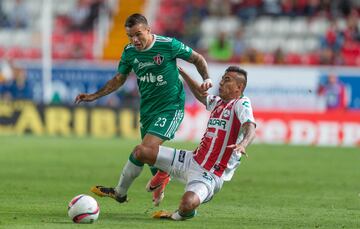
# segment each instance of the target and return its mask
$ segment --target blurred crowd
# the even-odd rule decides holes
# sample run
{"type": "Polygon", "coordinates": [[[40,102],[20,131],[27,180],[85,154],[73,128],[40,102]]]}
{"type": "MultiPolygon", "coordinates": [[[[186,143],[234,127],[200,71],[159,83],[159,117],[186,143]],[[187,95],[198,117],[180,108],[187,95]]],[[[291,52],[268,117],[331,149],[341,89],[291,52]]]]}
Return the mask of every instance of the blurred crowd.
{"type": "Polygon", "coordinates": [[[101,9],[108,10],[104,0],[78,0],[75,7],[67,14],[60,14],[56,16],[53,34],[53,40],[54,48],[53,46],[54,58],[59,59],[93,59],[94,26],[98,18],[101,9]]]}
{"type": "Polygon", "coordinates": [[[14,60],[4,59],[1,66],[0,73],[0,101],[7,101],[20,99],[28,99],[32,97],[31,89],[28,84],[29,82],[26,77],[26,71],[20,67],[15,64],[14,60]]]}
{"type": "Polygon", "coordinates": [[[232,61],[259,64],[292,64],[321,65],[360,65],[360,25],[359,21],[360,1],[350,0],[178,0],[170,1],[162,0],[160,6],[155,23],[155,29],[157,33],[175,37],[206,54],[209,59],[217,61],[232,61]],[[309,27],[313,27],[314,33],[309,33],[309,27]]]}
{"type": "MultiPolygon", "coordinates": [[[[359,21],[360,2],[355,0],[159,0],[154,19],[150,22],[155,33],[175,37],[204,54],[209,60],[218,61],[228,61],[259,64],[293,64],[316,65],[360,65],[360,25],[359,21]]],[[[94,59],[94,44],[96,43],[94,35],[94,26],[98,22],[101,12],[111,20],[117,0],[75,0],[69,1],[53,0],[54,11],[53,42],[53,59],[94,59]]],[[[23,58],[37,59],[41,57],[41,42],[40,38],[41,22],[41,8],[38,0],[0,0],[0,57],[23,58]]]]}
{"type": "MultiPolygon", "coordinates": [[[[66,1],[54,0],[52,5],[53,9],[53,23],[52,40],[53,58],[58,59],[94,59],[93,49],[94,41],[94,27],[99,19],[100,13],[105,13],[110,19],[112,15],[112,9],[109,3],[115,0],[78,0],[66,1]]],[[[0,0],[0,57],[35,59],[41,57],[41,11],[41,5],[42,1],[36,0],[0,0]]]]}
{"type": "MultiPolygon", "coordinates": [[[[177,38],[203,54],[210,61],[261,64],[331,65],[339,65],[360,66],[360,1],[352,0],[159,0],[154,19],[150,22],[153,32],[163,35],[177,38]]],[[[27,86],[26,71],[16,65],[13,60],[19,58],[36,59],[41,57],[41,42],[40,38],[41,24],[41,8],[38,0],[0,0],[0,57],[2,61],[0,76],[0,99],[19,99],[33,97],[31,87],[27,86]]],[[[52,41],[53,59],[94,59],[94,28],[103,12],[110,20],[116,12],[114,10],[117,0],[75,0],[69,1],[53,0],[53,25],[52,41]]],[[[134,77],[129,82],[128,88],[99,102],[111,106],[117,106],[124,101],[129,101],[133,105],[132,99],[137,97],[136,81],[134,77]]],[[[62,98],[58,101],[70,102],[62,98]]]]}

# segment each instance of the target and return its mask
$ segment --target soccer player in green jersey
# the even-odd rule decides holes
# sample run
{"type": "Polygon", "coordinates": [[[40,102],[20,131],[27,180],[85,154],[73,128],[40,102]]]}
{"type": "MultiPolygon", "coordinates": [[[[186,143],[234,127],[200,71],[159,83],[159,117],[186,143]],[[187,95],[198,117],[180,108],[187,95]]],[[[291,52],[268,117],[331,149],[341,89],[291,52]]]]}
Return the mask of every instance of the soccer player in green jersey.
{"type": "MultiPolygon", "coordinates": [[[[125,202],[127,199],[127,192],[134,179],[141,174],[144,163],[151,165],[155,163],[154,159],[159,150],[159,146],[165,141],[173,138],[184,116],[184,109],[185,95],[182,83],[179,78],[179,73],[175,59],[179,58],[195,65],[199,73],[202,77],[204,81],[201,86],[205,91],[213,86],[208,74],[207,64],[203,56],[199,54],[181,42],[175,39],[152,34],[146,18],[140,14],[133,14],[127,18],[125,25],[127,35],[131,42],[125,47],[115,76],[107,82],[105,86],[95,93],[89,94],[80,94],[76,97],[75,102],[76,103],[93,101],[103,96],[110,94],[122,86],[125,82],[129,73],[133,70],[137,77],[137,81],[140,94],[140,126],[142,142],[135,147],[121,173],[118,185],[114,188],[110,188],[102,186],[95,186],[90,190],[100,196],[105,196],[114,198],[119,202],[125,202]]],[[[152,170],[154,176],[149,182],[146,187],[147,190],[153,192],[153,202],[155,206],[158,206],[164,196],[164,189],[170,178],[167,173],[160,171],[156,172],[152,170]]]]}

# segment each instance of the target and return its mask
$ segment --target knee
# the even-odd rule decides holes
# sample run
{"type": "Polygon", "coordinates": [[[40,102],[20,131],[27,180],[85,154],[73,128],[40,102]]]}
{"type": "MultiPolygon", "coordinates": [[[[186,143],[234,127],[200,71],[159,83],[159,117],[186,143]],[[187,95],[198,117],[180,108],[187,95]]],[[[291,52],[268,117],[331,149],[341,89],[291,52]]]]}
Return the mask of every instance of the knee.
{"type": "Polygon", "coordinates": [[[144,145],[143,147],[140,143],[140,145],[138,145],[134,148],[133,153],[134,158],[142,162],[143,162],[143,160],[145,152],[144,145]]]}
{"type": "Polygon", "coordinates": [[[196,209],[200,204],[200,200],[199,197],[193,192],[189,191],[184,194],[182,199],[181,200],[179,210],[184,213],[192,211],[196,209]]]}
{"type": "Polygon", "coordinates": [[[141,144],[139,144],[134,148],[133,155],[135,158],[143,163],[152,164],[150,165],[154,164],[154,160],[156,160],[156,156],[158,151],[159,146],[148,146],[141,144]]]}

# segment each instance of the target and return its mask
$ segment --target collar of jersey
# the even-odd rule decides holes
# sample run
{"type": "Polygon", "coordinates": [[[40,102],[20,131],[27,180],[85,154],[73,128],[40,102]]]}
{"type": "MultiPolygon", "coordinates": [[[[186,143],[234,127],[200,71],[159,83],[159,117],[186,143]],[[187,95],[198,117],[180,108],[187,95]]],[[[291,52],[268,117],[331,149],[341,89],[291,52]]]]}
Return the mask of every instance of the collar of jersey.
{"type": "Polygon", "coordinates": [[[156,35],[154,34],[152,34],[154,39],[153,40],[153,41],[149,47],[145,49],[140,51],[140,52],[144,52],[150,50],[153,46],[155,43],[156,39],[156,35]]]}

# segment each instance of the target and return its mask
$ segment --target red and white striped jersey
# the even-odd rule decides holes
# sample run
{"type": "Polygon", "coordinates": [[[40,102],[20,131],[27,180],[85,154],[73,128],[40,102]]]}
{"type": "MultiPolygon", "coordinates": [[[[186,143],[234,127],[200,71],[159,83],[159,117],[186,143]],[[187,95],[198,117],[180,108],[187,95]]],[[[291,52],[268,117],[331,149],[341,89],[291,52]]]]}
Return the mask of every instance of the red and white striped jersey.
{"type": "Polygon", "coordinates": [[[212,112],[208,122],[206,131],[201,141],[200,145],[196,150],[194,154],[194,160],[201,166],[208,171],[213,173],[224,180],[229,181],[232,177],[236,168],[237,168],[240,163],[241,154],[234,152],[232,148],[227,148],[228,145],[239,143],[244,136],[240,133],[241,125],[247,122],[255,122],[249,98],[244,96],[227,102],[222,101],[219,96],[209,95],[206,101],[206,109],[212,112]]]}

